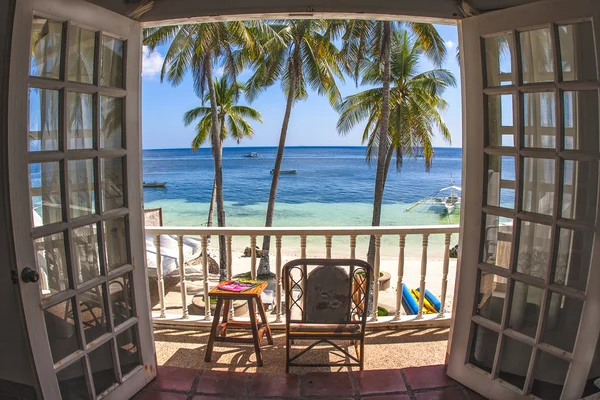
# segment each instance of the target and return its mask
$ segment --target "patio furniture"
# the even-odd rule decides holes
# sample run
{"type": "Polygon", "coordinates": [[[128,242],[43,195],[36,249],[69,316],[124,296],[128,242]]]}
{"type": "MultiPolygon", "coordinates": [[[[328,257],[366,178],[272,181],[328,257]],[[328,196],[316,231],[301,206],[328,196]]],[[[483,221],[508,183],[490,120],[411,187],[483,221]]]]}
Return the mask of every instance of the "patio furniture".
{"type": "Polygon", "coordinates": [[[250,289],[243,292],[234,292],[222,290],[215,288],[209,292],[209,296],[216,298],[216,306],[211,329],[205,355],[205,361],[210,363],[214,344],[216,342],[243,343],[253,343],[258,367],[262,366],[263,362],[261,350],[261,342],[263,337],[266,333],[268,343],[273,346],[273,341],[270,329],[264,308],[260,297],[262,293],[267,286],[267,281],[262,283],[250,289]],[[238,300],[247,301],[250,319],[250,322],[240,321],[229,321],[228,316],[231,306],[231,302],[238,300]],[[238,329],[249,329],[252,333],[252,338],[226,337],[227,328],[238,329]],[[260,324],[256,319],[257,308],[261,318],[260,324]],[[220,313],[223,313],[222,322],[219,323],[220,313]]]}
{"type": "Polygon", "coordinates": [[[318,364],[297,362],[296,360],[321,343],[329,344],[339,351],[351,361],[345,366],[358,366],[362,371],[364,366],[364,341],[369,302],[369,295],[373,273],[371,264],[357,259],[297,259],[289,262],[283,266],[286,295],[286,374],[291,366],[338,366],[342,364],[322,363],[318,364]],[[297,341],[313,341],[310,345],[290,358],[290,345],[297,341]],[[355,346],[356,356],[352,355],[333,340],[351,341],[355,346]]]}

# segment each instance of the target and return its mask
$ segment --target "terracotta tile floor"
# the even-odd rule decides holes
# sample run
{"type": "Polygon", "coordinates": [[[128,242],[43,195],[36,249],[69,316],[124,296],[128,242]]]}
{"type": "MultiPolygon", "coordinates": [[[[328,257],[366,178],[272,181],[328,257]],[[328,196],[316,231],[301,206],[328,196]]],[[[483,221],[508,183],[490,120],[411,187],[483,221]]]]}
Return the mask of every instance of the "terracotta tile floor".
{"type": "Polygon", "coordinates": [[[304,374],[281,374],[199,370],[174,367],[158,366],[158,376],[145,388],[134,397],[135,400],[215,400],[296,399],[379,400],[455,400],[459,399],[480,400],[482,397],[459,384],[446,376],[446,369],[444,365],[430,365],[430,366],[388,370],[373,370],[361,372],[312,372],[304,374]]]}

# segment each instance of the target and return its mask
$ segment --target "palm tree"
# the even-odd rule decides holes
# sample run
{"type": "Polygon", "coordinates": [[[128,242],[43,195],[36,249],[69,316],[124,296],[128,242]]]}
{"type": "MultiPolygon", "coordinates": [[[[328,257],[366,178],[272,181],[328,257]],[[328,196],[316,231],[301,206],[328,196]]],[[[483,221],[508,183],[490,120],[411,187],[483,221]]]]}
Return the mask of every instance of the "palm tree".
{"type": "MultiPolygon", "coordinates": [[[[246,118],[252,119],[262,123],[262,117],[260,113],[253,108],[236,104],[239,97],[239,93],[244,91],[245,87],[239,83],[230,83],[228,79],[224,78],[216,78],[214,82],[217,103],[219,128],[220,132],[220,142],[219,146],[222,152],[222,144],[225,139],[230,136],[239,144],[243,138],[250,138],[254,135],[254,130],[250,124],[246,121],[246,118]]],[[[183,118],[185,126],[191,125],[195,120],[199,119],[196,128],[196,135],[192,142],[192,150],[196,151],[206,142],[212,130],[212,110],[210,107],[200,106],[186,112],[183,118]]],[[[213,188],[207,226],[212,226],[212,220],[216,198],[216,184],[213,188]]],[[[203,104],[211,101],[207,93],[202,100],[203,104]]]]}
{"type": "MultiPolygon", "coordinates": [[[[309,87],[321,95],[326,95],[333,106],[340,100],[340,94],[336,84],[335,77],[343,81],[343,75],[338,60],[338,51],[328,34],[328,21],[307,19],[308,20],[292,20],[269,24],[275,35],[271,35],[264,40],[262,53],[252,61],[254,72],[247,82],[247,98],[252,101],[257,95],[268,87],[279,81],[286,97],[286,107],[281,129],[277,154],[273,171],[265,224],[266,228],[272,226],[277,188],[290,116],[295,101],[307,99],[309,87]]],[[[263,238],[262,254],[257,275],[265,275],[270,273],[269,263],[270,235],[263,238]]]]}
{"type": "MultiPolygon", "coordinates": [[[[171,42],[166,53],[161,73],[161,82],[165,77],[174,87],[181,83],[187,71],[191,72],[196,93],[200,98],[204,98],[207,87],[211,111],[211,136],[212,152],[214,160],[216,195],[218,225],[222,227],[226,225],[223,194],[221,144],[219,131],[218,110],[215,88],[213,84],[213,72],[216,65],[223,65],[226,75],[235,81],[239,71],[243,66],[238,55],[238,49],[243,48],[246,53],[251,53],[256,46],[246,24],[240,21],[222,22],[149,28],[144,30],[144,44],[149,46],[152,50],[161,44],[171,42]]],[[[224,270],[226,263],[225,236],[219,236],[220,266],[224,270]]]]}
{"type": "MultiPolygon", "coordinates": [[[[353,77],[357,83],[364,69],[371,64],[380,66],[381,72],[381,108],[377,126],[379,136],[387,140],[378,140],[376,144],[377,164],[373,206],[372,226],[380,226],[381,210],[385,180],[386,169],[385,165],[390,143],[388,131],[390,123],[390,109],[391,51],[393,39],[406,27],[418,38],[424,53],[436,66],[441,66],[446,55],[445,43],[435,28],[432,24],[378,21],[351,20],[332,24],[331,31],[333,37],[341,35],[342,41],[341,60],[347,73],[353,77]]],[[[375,238],[371,235],[367,257],[368,263],[373,263],[375,254],[375,238]]]]}

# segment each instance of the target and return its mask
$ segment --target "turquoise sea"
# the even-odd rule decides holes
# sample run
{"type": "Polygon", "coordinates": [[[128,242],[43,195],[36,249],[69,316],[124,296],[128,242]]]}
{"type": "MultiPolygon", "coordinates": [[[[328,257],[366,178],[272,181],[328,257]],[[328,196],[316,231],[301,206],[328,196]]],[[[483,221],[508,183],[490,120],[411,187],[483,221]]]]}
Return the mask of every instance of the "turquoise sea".
{"type": "MultiPolygon", "coordinates": [[[[279,183],[274,220],[274,226],[370,226],[376,164],[369,165],[365,158],[365,147],[286,147],[282,169],[297,169],[296,175],[282,175],[279,183]]],[[[143,150],[143,177],[145,181],[167,181],[166,189],[144,189],[145,208],[163,207],[164,225],[179,226],[198,226],[206,223],[213,181],[213,162],[210,148],[194,152],[190,149],[143,150]]],[[[458,211],[444,216],[443,206],[420,206],[407,213],[406,208],[420,199],[433,194],[453,181],[457,186],[461,185],[462,148],[436,148],[431,170],[426,171],[423,158],[404,159],[401,169],[397,171],[392,166],[386,185],[382,215],[382,225],[419,225],[458,224],[460,216],[458,211]]],[[[276,147],[228,147],[223,150],[224,195],[226,204],[226,222],[228,226],[263,226],[271,182],[270,171],[273,167],[276,153],[276,147]],[[249,152],[259,152],[257,159],[242,157],[249,152]]],[[[383,245],[391,250],[397,247],[397,238],[384,238],[383,245]]]]}

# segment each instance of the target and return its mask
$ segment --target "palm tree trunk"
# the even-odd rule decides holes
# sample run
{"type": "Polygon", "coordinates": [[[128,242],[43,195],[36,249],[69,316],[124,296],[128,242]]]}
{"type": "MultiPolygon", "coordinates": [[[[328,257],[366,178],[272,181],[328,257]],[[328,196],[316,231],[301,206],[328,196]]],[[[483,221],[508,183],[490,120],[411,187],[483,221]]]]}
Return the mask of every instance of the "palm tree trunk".
{"type": "MultiPolygon", "coordinates": [[[[265,227],[272,227],[277,188],[280,173],[286,138],[291,112],[295,98],[296,87],[298,76],[298,72],[296,68],[299,68],[298,60],[299,56],[299,48],[296,47],[294,57],[296,61],[292,67],[290,85],[287,98],[286,108],[280,134],[280,138],[273,173],[268,205],[267,209],[265,227]]],[[[257,275],[265,275],[270,273],[269,255],[270,247],[270,236],[263,236],[262,254],[257,273],[257,275]]]]}
{"type": "Polygon", "coordinates": [[[212,227],[213,225],[213,220],[214,210],[216,202],[216,182],[217,181],[213,180],[213,186],[211,198],[211,203],[210,203],[208,216],[207,223],[207,227],[212,227]]]}
{"type": "MultiPolygon", "coordinates": [[[[216,95],[214,85],[212,66],[212,60],[207,56],[206,77],[208,84],[211,108],[212,128],[212,151],[214,160],[215,176],[216,200],[217,210],[217,218],[218,226],[222,227],[226,226],[224,204],[222,170],[222,147],[218,128],[219,126],[216,95]]],[[[224,236],[219,236],[219,244],[220,278],[222,280],[226,279],[226,263],[227,265],[225,238],[224,236]]]]}
{"type": "Polygon", "coordinates": [[[383,182],[383,186],[385,189],[385,186],[389,172],[389,168],[391,164],[391,161],[393,157],[394,150],[394,146],[390,145],[387,151],[385,162],[385,169],[383,182]]]}
{"type": "MultiPolygon", "coordinates": [[[[384,23],[382,46],[382,54],[384,70],[382,97],[382,103],[377,165],[373,207],[372,226],[380,226],[381,211],[385,181],[385,174],[386,170],[385,165],[387,150],[387,143],[390,108],[389,109],[390,83],[391,31],[391,26],[389,21],[385,21],[384,23]]],[[[368,262],[373,266],[375,259],[375,237],[371,235],[367,257],[368,262]]]]}

